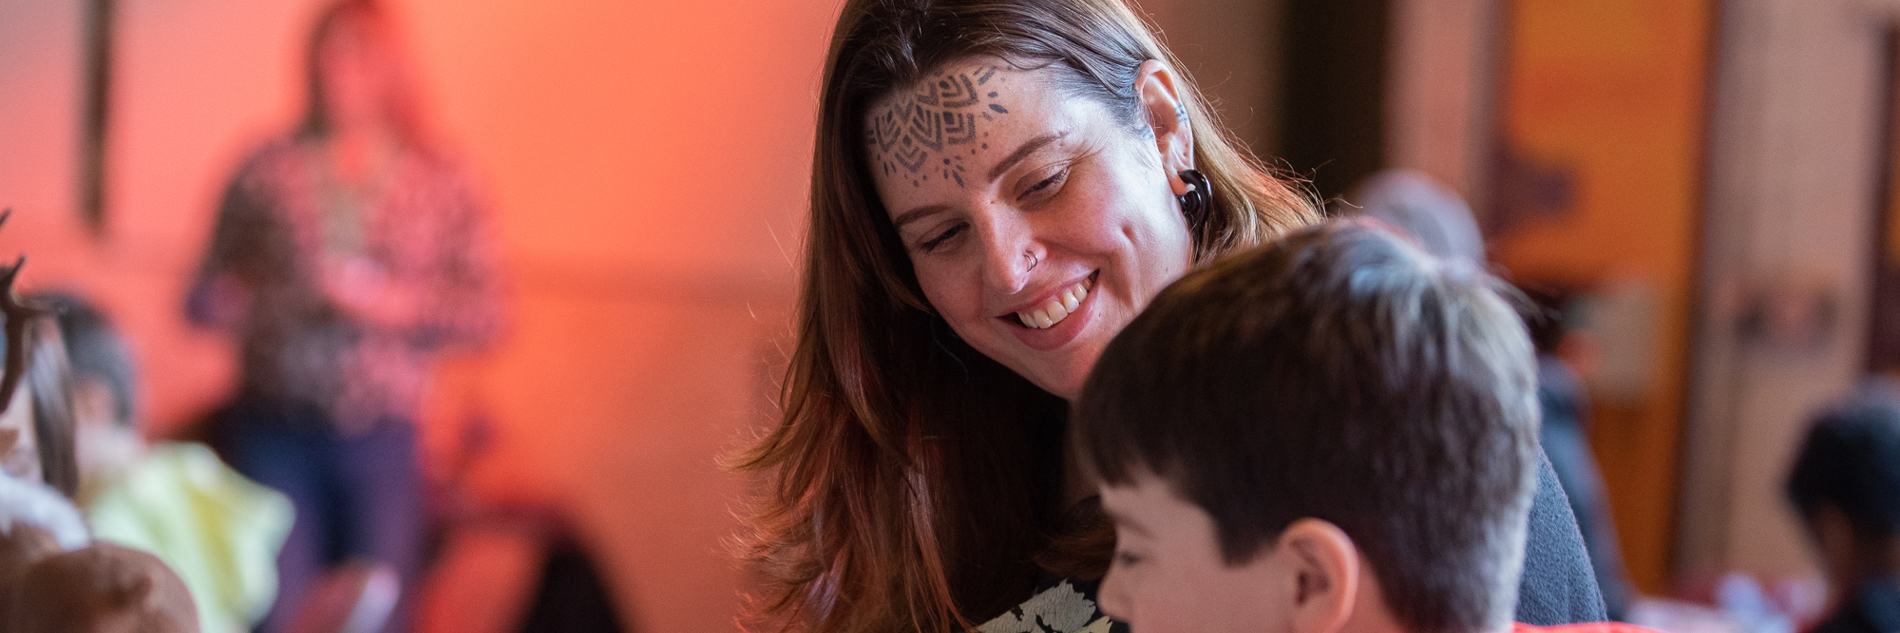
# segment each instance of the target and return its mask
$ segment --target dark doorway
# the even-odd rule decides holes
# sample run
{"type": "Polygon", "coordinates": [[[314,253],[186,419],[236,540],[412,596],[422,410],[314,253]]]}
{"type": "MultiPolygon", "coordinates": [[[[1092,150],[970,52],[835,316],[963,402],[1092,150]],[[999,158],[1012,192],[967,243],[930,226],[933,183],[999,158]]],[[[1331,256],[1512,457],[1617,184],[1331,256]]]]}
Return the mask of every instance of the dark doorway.
{"type": "Polygon", "coordinates": [[[1279,146],[1271,154],[1285,160],[1298,174],[1311,177],[1318,193],[1328,198],[1344,194],[1354,183],[1382,168],[1384,155],[1385,99],[1389,11],[1389,0],[1288,0],[1283,25],[1283,73],[1277,96],[1280,103],[1279,146]]]}

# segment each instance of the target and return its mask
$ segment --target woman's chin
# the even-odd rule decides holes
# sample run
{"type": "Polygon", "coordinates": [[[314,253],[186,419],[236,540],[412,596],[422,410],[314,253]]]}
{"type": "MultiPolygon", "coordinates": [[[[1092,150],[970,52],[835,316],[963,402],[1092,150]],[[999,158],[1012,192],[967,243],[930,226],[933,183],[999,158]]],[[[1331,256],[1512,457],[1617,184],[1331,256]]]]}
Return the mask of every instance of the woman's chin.
{"type": "Polygon", "coordinates": [[[1045,363],[1025,375],[1034,384],[1051,394],[1073,403],[1078,399],[1091,369],[1100,355],[1101,347],[1091,345],[1067,351],[1061,358],[1046,359],[1045,363]]]}

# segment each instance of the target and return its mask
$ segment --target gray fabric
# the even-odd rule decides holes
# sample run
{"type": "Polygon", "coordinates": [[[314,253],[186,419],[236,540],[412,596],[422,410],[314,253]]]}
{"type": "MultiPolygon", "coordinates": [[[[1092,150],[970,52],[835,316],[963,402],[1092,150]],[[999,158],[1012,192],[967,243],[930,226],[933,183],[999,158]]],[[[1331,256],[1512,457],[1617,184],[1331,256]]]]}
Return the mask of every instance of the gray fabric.
{"type": "Polygon", "coordinates": [[[1607,620],[1604,603],[1576,519],[1551,463],[1540,446],[1538,481],[1530,512],[1524,571],[1520,584],[1515,620],[1540,627],[1607,620]]]}

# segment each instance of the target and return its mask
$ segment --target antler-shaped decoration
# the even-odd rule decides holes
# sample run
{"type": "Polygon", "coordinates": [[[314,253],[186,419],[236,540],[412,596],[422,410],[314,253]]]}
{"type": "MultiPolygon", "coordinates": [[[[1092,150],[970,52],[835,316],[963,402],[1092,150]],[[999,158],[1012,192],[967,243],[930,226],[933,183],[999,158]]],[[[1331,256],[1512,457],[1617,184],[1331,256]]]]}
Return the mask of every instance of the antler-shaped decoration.
{"type": "MultiPolygon", "coordinates": [[[[22,253],[12,266],[0,268],[0,316],[4,317],[5,344],[4,377],[0,379],[0,413],[4,413],[10,404],[14,393],[24,376],[26,353],[25,329],[31,320],[42,315],[42,311],[25,304],[13,287],[27,258],[22,253]]],[[[0,228],[11,217],[12,208],[0,211],[0,228]]]]}

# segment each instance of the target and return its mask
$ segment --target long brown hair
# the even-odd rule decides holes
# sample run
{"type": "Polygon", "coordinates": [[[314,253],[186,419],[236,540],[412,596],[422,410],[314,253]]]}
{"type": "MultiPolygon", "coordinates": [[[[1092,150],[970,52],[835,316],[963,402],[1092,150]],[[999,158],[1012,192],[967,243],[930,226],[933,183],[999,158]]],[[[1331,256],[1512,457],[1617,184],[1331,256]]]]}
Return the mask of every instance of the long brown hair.
{"type": "Polygon", "coordinates": [[[1239,151],[1146,24],[1121,0],[848,0],[835,29],[825,70],[812,175],[811,217],[795,347],[783,388],[781,424],[735,462],[737,469],[771,471],[772,483],[752,509],[747,556],[766,577],[768,594],[759,597],[758,615],[789,628],[828,632],[910,629],[952,631],[997,614],[1029,597],[1041,570],[1035,560],[1063,530],[1059,511],[1066,404],[960,341],[924,299],[904,249],[876,195],[864,153],[863,126],[869,105],[947,63],[976,56],[995,56],[1021,68],[1052,68],[1059,90],[1104,104],[1134,127],[1143,115],[1134,87],[1141,63],[1156,59],[1174,69],[1196,142],[1195,162],[1213,186],[1213,212],[1195,236],[1195,259],[1204,263],[1317,219],[1316,201],[1239,151]]]}

